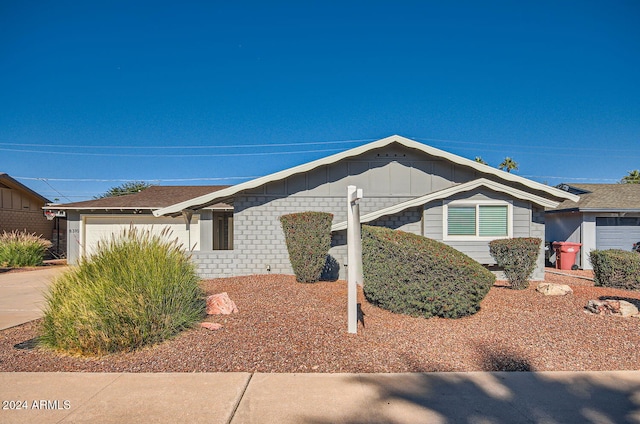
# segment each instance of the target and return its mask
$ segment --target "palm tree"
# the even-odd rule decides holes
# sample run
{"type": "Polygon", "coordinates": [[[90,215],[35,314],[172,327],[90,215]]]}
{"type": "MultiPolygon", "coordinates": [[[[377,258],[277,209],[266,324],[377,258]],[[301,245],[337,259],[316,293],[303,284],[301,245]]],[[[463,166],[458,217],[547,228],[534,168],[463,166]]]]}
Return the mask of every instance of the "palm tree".
{"type": "Polygon", "coordinates": [[[624,176],[620,181],[620,183],[625,184],[640,184],[640,171],[638,170],[628,171],[628,175],[624,176]]]}
{"type": "Polygon", "coordinates": [[[513,170],[518,170],[518,163],[513,160],[512,158],[508,157],[506,157],[503,161],[503,162],[498,165],[498,168],[509,173],[513,170]]]}
{"type": "Polygon", "coordinates": [[[476,156],[474,160],[476,162],[484,165],[488,165],[480,156],[476,156]]]}

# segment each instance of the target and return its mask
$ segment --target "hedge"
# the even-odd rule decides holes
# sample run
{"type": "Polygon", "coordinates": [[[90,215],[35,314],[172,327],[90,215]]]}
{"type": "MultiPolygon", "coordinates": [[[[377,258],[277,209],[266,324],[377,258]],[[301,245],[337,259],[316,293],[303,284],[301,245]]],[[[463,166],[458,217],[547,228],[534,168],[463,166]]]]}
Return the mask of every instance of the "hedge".
{"type": "Polygon", "coordinates": [[[489,243],[490,254],[495,260],[498,266],[502,268],[510,284],[512,289],[526,289],[529,285],[529,279],[535,268],[538,257],[540,253],[540,248],[542,241],[540,238],[512,238],[510,239],[500,239],[494,240],[489,243]]]}
{"type": "Polygon", "coordinates": [[[331,227],[333,215],[325,212],[303,212],[280,216],[280,219],[292,268],[298,282],[309,283],[317,282],[320,278],[326,263],[329,250],[331,246],[331,227]]]}
{"type": "Polygon", "coordinates": [[[594,282],[596,286],[609,287],[630,290],[640,290],[640,254],[636,252],[625,251],[617,249],[609,250],[594,250],[590,252],[590,261],[592,265],[594,273],[594,282]]]}
{"type": "Polygon", "coordinates": [[[364,295],[368,301],[390,311],[415,316],[456,318],[476,313],[480,307],[480,303],[495,281],[495,276],[480,264],[466,255],[440,242],[413,234],[378,227],[362,226],[363,242],[364,295]]]}

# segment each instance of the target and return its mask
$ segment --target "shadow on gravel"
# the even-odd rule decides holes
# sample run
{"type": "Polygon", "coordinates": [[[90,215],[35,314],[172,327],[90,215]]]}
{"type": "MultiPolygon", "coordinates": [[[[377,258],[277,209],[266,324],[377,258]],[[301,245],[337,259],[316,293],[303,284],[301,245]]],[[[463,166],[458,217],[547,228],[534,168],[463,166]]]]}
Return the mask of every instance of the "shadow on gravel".
{"type": "Polygon", "coordinates": [[[639,299],[620,296],[601,296],[597,299],[602,300],[609,299],[614,300],[621,301],[626,301],[632,304],[638,308],[639,310],[640,308],[640,301],[639,299]]]}
{"type": "Polygon", "coordinates": [[[21,350],[32,350],[38,347],[40,341],[39,337],[35,337],[35,338],[30,339],[20,343],[14,345],[14,348],[21,350]]]}
{"type": "MultiPolygon", "coordinates": [[[[432,373],[373,375],[362,374],[353,378],[354,387],[365,385],[363,390],[374,392],[373,398],[345,416],[339,422],[352,424],[369,423],[510,423],[640,423],[640,381],[625,377],[624,371],[601,374],[549,372],[545,373],[504,371],[489,373],[476,372],[466,373],[432,373]]],[[[483,359],[486,364],[502,364],[504,369],[519,371],[532,370],[526,359],[493,352],[483,359]]],[[[309,417],[306,423],[323,424],[329,422],[309,417]]]]}

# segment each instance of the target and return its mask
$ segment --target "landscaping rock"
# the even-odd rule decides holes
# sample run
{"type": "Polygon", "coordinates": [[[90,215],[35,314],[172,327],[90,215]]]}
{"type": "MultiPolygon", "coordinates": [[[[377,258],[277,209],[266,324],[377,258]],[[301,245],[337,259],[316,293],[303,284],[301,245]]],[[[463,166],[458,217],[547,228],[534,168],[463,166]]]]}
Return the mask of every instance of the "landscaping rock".
{"type": "Polygon", "coordinates": [[[546,283],[541,283],[537,286],[536,290],[541,293],[545,295],[552,296],[560,296],[574,293],[570,286],[562,284],[546,283]]]}
{"type": "Polygon", "coordinates": [[[223,328],[223,326],[222,325],[218,323],[207,322],[203,322],[199,325],[203,328],[214,331],[223,328]]]}
{"type": "Polygon", "coordinates": [[[238,309],[235,303],[231,300],[226,292],[222,292],[224,293],[215,294],[207,297],[206,301],[207,305],[206,313],[209,315],[226,314],[237,313],[238,309]]]}
{"type": "Polygon", "coordinates": [[[640,313],[637,307],[628,301],[611,299],[605,299],[603,300],[589,300],[586,306],[586,310],[591,313],[601,315],[613,315],[625,317],[640,317],[640,313]]]}

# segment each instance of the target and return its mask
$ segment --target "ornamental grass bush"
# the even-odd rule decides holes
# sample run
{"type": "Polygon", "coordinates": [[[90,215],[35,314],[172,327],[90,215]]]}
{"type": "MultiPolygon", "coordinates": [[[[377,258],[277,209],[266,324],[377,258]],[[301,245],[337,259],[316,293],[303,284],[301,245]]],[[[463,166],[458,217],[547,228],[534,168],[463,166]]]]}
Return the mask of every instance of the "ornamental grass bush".
{"type": "Polygon", "coordinates": [[[363,269],[364,277],[364,295],[369,302],[395,313],[426,317],[438,316],[448,318],[456,318],[474,314],[479,310],[481,302],[495,282],[495,276],[480,264],[466,255],[440,242],[417,235],[380,227],[362,226],[363,269]]]}
{"type": "Polygon", "coordinates": [[[297,281],[304,283],[312,283],[318,281],[327,262],[328,253],[331,246],[331,226],[333,215],[329,213],[319,212],[304,212],[285,215],[280,217],[290,261],[297,281]]]}
{"type": "Polygon", "coordinates": [[[490,253],[499,267],[503,268],[505,275],[512,289],[526,289],[529,285],[529,279],[533,272],[539,255],[542,241],[540,238],[512,238],[510,239],[500,239],[494,240],[489,243],[489,247],[490,253]]]}
{"type": "Polygon", "coordinates": [[[640,290],[640,254],[636,252],[632,252],[614,249],[608,250],[591,250],[589,258],[593,268],[594,274],[594,282],[595,286],[608,287],[630,290],[640,290]]]}
{"type": "Polygon", "coordinates": [[[46,295],[46,304],[40,341],[44,346],[73,355],[100,355],[115,352],[130,351],[146,345],[158,343],[173,336],[203,318],[205,313],[205,301],[193,263],[177,241],[168,241],[167,229],[160,235],[152,235],[150,231],[142,231],[132,228],[100,244],[95,254],[86,259],[81,260],[78,266],[59,277],[46,295]]]}
{"type": "Polygon", "coordinates": [[[52,243],[40,236],[36,236],[35,233],[28,233],[25,231],[19,231],[15,230],[10,232],[3,231],[0,235],[0,266],[11,267],[18,267],[37,266],[42,265],[47,249],[51,247],[52,243]]]}

